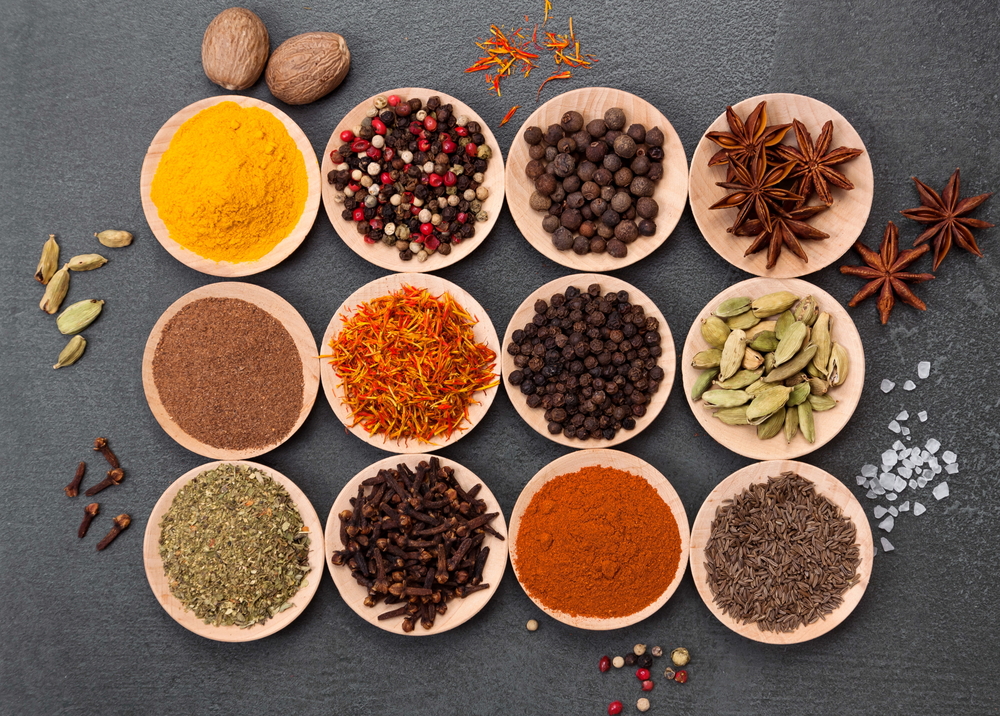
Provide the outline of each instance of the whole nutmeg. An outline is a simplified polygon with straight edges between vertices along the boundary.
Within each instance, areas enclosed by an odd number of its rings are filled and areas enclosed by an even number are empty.
[[[224,10],[215,17],[207,27],[202,40],[202,63],[206,76],[213,82],[228,90],[245,90],[256,82],[266,65],[270,47],[268,31],[256,13],[241,7],[233,7]]]
[[[585,123],[582,114],[576,111],[570,110],[563,114],[560,123],[563,130],[568,133],[574,133],[580,131]]]
[[[627,159],[633,157],[636,151],[636,143],[633,138],[626,134],[621,134],[614,140],[614,152],[620,157]]]
[[[267,65],[265,76],[269,89],[276,98],[288,104],[298,105],[311,103],[328,94],[342,82],[350,67],[350,54],[345,40],[340,34],[329,32],[311,32],[292,37],[281,44],[272,55]]]
[[[618,107],[612,107],[607,110],[604,115],[604,120],[608,129],[613,130],[622,130],[625,124],[626,119],[625,114],[623,109]]]

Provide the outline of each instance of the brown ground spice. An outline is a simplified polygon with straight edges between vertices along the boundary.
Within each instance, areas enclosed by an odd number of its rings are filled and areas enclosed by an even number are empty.
[[[153,358],[153,378],[161,401],[168,414],[189,435],[213,447],[228,450],[258,449],[279,443],[294,427],[303,404],[304,385],[301,359],[292,337],[275,317],[249,302],[231,298],[203,298],[185,306],[165,326]]]

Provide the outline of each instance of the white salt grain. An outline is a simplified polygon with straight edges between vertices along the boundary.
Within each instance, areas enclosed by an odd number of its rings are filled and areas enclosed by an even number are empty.
[[[878,495],[882,495],[886,493],[886,489],[879,483],[875,482],[870,488]]]
[[[938,451],[940,447],[940,442],[936,439],[930,438],[925,445],[926,450],[930,453],[934,454]]]
[[[897,476],[895,479],[893,489],[896,493],[901,492],[906,489],[907,485],[907,481],[903,478]]]
[[[933,496],[939,501],[949,496],[949,488],[947,482],[942,482],[937,485],[933,490]]]
[[[924,513],[926,509],[921,503],[915,502],[913,506],[913,512],[914,516],[918,516]]]
[[[942,454],[941,458],[944,463],[949,464],[953,463],[957,460],[957,456],[953,451],[947,450]]]
[[[926,486],[929,481],[929,477],[922,476],[916,480],[917,487],[922,489]]]
[[[913,471],[909,468],[904,465],[898,468],[897,467],[897,472],[902,478],[907,479],[911,478]]]
[[[959,471],[959,467],[958,463],[953,463],[945,466],[944,470],[948,474],[955,474]]]
[[[895,493],[891,492],[887,492],[885,495],[886,500],[890,501],[894,501],[897,499],[897,495]]]
[[[915,389],[916,385],[912,381],[908,380],[903,384],[903,389],[907,391],[911,391]]]
[[[865,464],[861,469],[861,474],[866,477],[871,478],[877,476],[877,469],[875,465],[869,464]]]
[[[917,366],[917,374],[920,379],[926,379],[929,375],[931,367],[930,362],[926,361],[920,361]]]
[[[889,393],[895,387],[895,383],[887,379],[884,379],[881,384],[881,390],[885,393]]]
[[[890,507],[888,511],[890,515],[894,517],[898,516],[898,512],[897,508],[893,507]]]
[[[933,475],[939,475],[942,471],[942,469],[940,465],[936,464],[931,467]]]
[[[883,521],[879,523],[878,528],[882,529],[888,533],[892,531],[894,524],[894,518],[889,514]]]
[[[879,496],[873,490],[869,490],[866,494],[867,499],[875,499]]]
[[[918,480],[914,479],[910,479],[908,483],[908,486],[912,489],[917,489],[918,485]]]
[[[895,450],[888,450],[882,453],[881,457],[883,465],[893,466],[897,463],[898,459]]]
[[[857,477],[856,475],[856,482],[858,486],[866,485],[868,481],[866,477],[862,475],[858,475]]]
[[[910,430],[909,428],[905,426],[901,428],[901,433],[909,439],[910,434]]]
[[[903,443],[898,440],[892,445],[893,449],[897,452],[904,451],[908,450]],[[904,454],[899,457],[905,456]]]
[[[895,484],[896,476],[891,473],[881,473],[879,480],[879,484],[888,491],[894,489]]]
[[[908,501],[904,501],[899,507],[899,512],[904,512],[909,511],[910,507],[910,502]]]
[[[897,421],[893,420],[888,425],[888,429],[895,433],[900,433],[901,427]]]
[[[876,505],[873,510],[874,517],[877,519],[881,519],[888,511],[886,508],[880,505]]]
[[[926,422],[927,418],[927,412],[925,411],[921,411],[918,413],[918,417],[920,421],[921,422]]]
[[[909,416],[908,412],[904,410],[904,411],[900,412],[896,417],[896,420],[900,420],[903,421],[907,420]]]
[[[893,545],[883,536],[880,540],[884,552],[889,552],[895,549]]]

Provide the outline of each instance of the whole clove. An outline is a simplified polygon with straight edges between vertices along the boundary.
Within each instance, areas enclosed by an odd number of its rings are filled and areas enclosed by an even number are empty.
[[[84,494],[89,497],[94,496],[109,486],[120,484],[124,477],[124,471],[119,468],[108,470],[107,477],[87,490]]]
[[[79,493],[79,489],[86,470],[86,462],[79,462],[75,475],[73,479],[64,489],[65,494],[69,497],[76,497]]]
[[[92,521],[97,515],[99,511],[99,503],[89,503],[85,508],[85,513],[78,531],[78,538],[84,538]]]
[[[117,456],[113,452],[108,444],[107,438],[99,437],[94,440],[94,450],[102,453],[102,454],[113,469],[118,469],[120,466]]]
[[[124,530],[130,525],[131,520],[129,514],[120,514],[114,518],[112,527],[108,534],[97,544],[96,549],[99,551],[103,550]]]

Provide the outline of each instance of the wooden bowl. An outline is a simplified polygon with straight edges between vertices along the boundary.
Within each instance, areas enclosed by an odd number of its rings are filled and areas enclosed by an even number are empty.
[[[323,536],[321,522],[310,501],[294,482],[275,470],[254,462],[228,460],[208,463],[195,468],[178,478],[161,496],[153,508],[146,526],[143,545],[143,557],[146,576],[154,595],[171,618],[190,631],[206,638],[226,642],[245,642],[260,639],[281,630],[298,617],[313,598],[319,586],[323,570]],[[247,628],[235,626],[216,626],[207,624],[186,608],[172,593],[159,551],[159,542],[161,535],[161,521],[179,491],[199,474],[217,467],[224,463],[242,465],[257,469],[269,475],[286,489],[301,516],[306,531],[310,533],[309,563],[311,570],[293,600],[295,605],[263,623]]]
[[[202,99],[184,108],[175,114],[162,126],[153,139],[143,161],[140,182],[141,199],[146,219],[153,233],[162,246],[175,258],[192,269],[215,276],[228,277],[248,276],[269,269],[284,260],[300,245],[311,228],[317,216],[320,198],[320,182],[319,167],[312,146],[307,137],[294,121],[278,108],[252,97],[237,95],[224,95]],[[282,122],[302,154],[308,179],[308,192],[303,212],[291,233],[276,245],[264,256],[254,261],[232,263],[224,261],[218,262],[205,258],[182,246],[171,238],[169,231],[159,216],[157,208],[150,196],[152,182],[161,158],[180,126],[202,110],[220,103],[232,101],[243,107],[254,107],[268,111]]]
[[[452,265],[467,256],[485,241],[499,217],[504,197],[504,163],[502,151],[487,123],[470,107],[458,99],[439,91],[423,88],[408,87],[388,90],[372,96],[356,106],[340,121],[332,133],[322,157],[322,187],[323,201],[328,217],[344,243],[359,256],[376,265],[395,272],[419,273],[433,271]],[[479,123],[487,144],[493,151],[483,185],[490,192],[482,207],[488,214],[488,221],[475,224],[475,235],[454,246],[450,254],[445,256],[434,252],[423,264],[415,259],[403,262],[396,249],[380,244],[367,244],[357,230],[354,222],[342,219],[343,204],[335,202],[336,188],[325,179],[334,166],[329,154],[343,145],[339,138],[341,131],[359,126],[376,96],[387,96],[393,93],[407,100],[415,97],[425,101],[432,96],[439,96],[443,104],[453,104],[455,116],[463,114]]]
[[[545,103],[530,115],[518,131],[508,154],[506,173],[506,189],[508,206],[519,230],[538,251],[557,263],[579,271],[600,272],[619,269],[637,262],[655,251],[670,235],[678,222],[687,199],[687,165],[685,152],[679,137],[668,119],[652,105],[636,95],[612,88],[591,87],[573,90],[557,96]],[[572,251],[560,251],[552,244],[552,235],[544,231],[541,224],[545,214],[531,209],[529,201],[535,185],[523,173],[529,159],[528,145],[523,139],[523,131],[532,125],[543,129],[552,124],[558,124],[565,111],[573,110],[581,112],[586,121],[601,117],[612,107],[621,107],[626,113],[626,126],[639,122],[649,129],[657,125],[664,133],[664,175],[657,183],[653,197],[659,205],[659,212],[655,219],[657,230],[653,236],[637,238],[628,248],[628,254],[622,259],[615,259],[606,253],[578,255]]]
[[[715,184],[726,181],[727,165],[708,166],[708,161],[721,148],[704,135],[696,148],[691,163],[689,192],[692,212],[701,232],[712,248],[732,265],[755,275],[776,278],[797,277],[820,270],[840,258],[857,240],[866,223],[872,204],[874,181],[871,161],[861,137],[844,117],[831,107],[813,98],[795,94],[775,93],[750,98],[733,106],[741,119],[745,119],[761,101],[767,101],[768,126],[788,123],[797,118],[804,124],[815,143],[825,122],[831,119],[834,124],[831,148],[843,146],[865,150],[859,157],[833,167],[848,178],[856,187],[851,191],[831,186],[834,204],[807,223],[828,234],[829,238],[817,241],[805,239],[802,243],[809,260],[805,263],[785,247],[773,269],[767,269],[767,248],[749,256],[743,256],[753,237],[737,237],[727,231],[736,217],[736,209],[708,210],[710,206],[723,198],[729,191]],[[730,130],[723,112],[705,132]],[[795,146],[794,130],[790,128],[782,143]],[[809,205],[821,203],[814,195],[809,201]]]
[[[559,444],[574,448],[608,448],[619,444],[637,435],[650,425],[663,408],[669,396],[675,375],[676,357],[673,338],[667,320],[650,298],[633,286],[615,277],[599,274],[573,274],[556,279],[540,287],[525,299],[511,318],[504,336],[501,355],[502,381],[515,408],[524,421],[538,433]],[[509,383],[508,376],[515,370],[514,357],[507,353],[506,348],[512,341],[513,332],[530,323],[534,314],[534,302],[540,298],[548,301],[553,294],[563,292],[570,286],[575,286],[584,291],[593,283],[599,283],[603,293],[625,290],[630,294],[630,302],[634,305],[642,305],[646,315],[657,318],[660,324],[662,354],[657,363],[665,373],[658,390],[647,405],[647,413],[641,418],[636,419],[636,427],[632,430],[619,430],[613,439],[587,440],[569,439],[563,432],[553,436],[548,431],[542,408],[530,408],[519,388]]]
[[[849,421],[859,402],[864,386],[865,360],[861,338],[849,314],[835,298],[816,286],[799,279],[752,278],[736,284],[719,293],[696,317],[686,339],[681,358],[681,367],[685,396],[694,415],[708,434],[725,447],[741,455],[756,459],[790,459],[807,454],[823,446],[835,437]],[[781,434],[767,440],[757,439],[755,427],[744,425],[726,425],[716,418],[703,401],[691,401],[691,388],[702,370],[692,367],[691,362],[695,354],[710,347],[701,336],[700,325],[725,299],[738,296],[756,297],[785,289],[801,296],[812,294],[817,300],[821,310],[830,313],[833,339],[845,347],[850,357],[848,377],[842,385],[831,389],[829,395],[840,402],[831,410],[814,413],[815,431],[815,443],[809,444],[800,431],[789,445]]]
[[[332,563],[332,553],[345,547],[341,544],[339,513],[352,509],[350,500],[355,497],[363,480],[376,475],[381,470],[395,468],[402,463],[413,469],[423,460],[429,461],[434,456],[429,454],[390,455],[367,467],[348,481],[334,502],[328,517],[325,545],[328,570],[342,597],[351,609],[366,621],[386,631],[407,636],[423,636],[437,634],[455,628],[472,618],[486,605],[498,588],[507,564],[509,539],[502,541],[488,533],[482,544],[491,548],[483,573],[483,584],[490,584],[489,588],[449,601],[447,613],[436,617],[433,628],[429,630],[419,626],[409,633],[403,631],[401,617],[378,621],[378,615],[397,607],[380,603],[377,607],[366,607],[363,603],[369,591],[354,579],[348,566],[337,566]],[[455,461],[442,459],[442,465],[454,468],[456,480],[466,491],[477,484],[483,485],[476,498],[486,502],[488,512],[500,512],[490,525],[499,533],[507,536],[508,532],[502,509],[487,485],[476,475]]]
[[[574,627],[593,630],[609,630],[630,626],[650,616],[662,607],[675,592],[686,570],[690,543],[689,523],[682,502],[670,482],[655,467],[635,456],[618,450],[596,449],[574,451],[557,459],[538,471],[526,485],[519,496],[512,511],[509,530],[510,538],[511,563],[520,585],[530,599],[542,610],[554,619]],[[559,476],[573,473],[590,466],[600,466],[625,471],[641,477],[653,486],[668,506],[676,521],[681,542],[680,558],[674,578],[657,600],[640,611],[625,617],[601,618],[576,616],[547,607],[530,594],[525,587],[516,565],[517,543],[521,520],[533,497],[547,483]],[[656,539],[658,534],[655,525],[648,525],[648,539]]]
[[[691,533],[690,556],[692,576],[699,593],[711,612],[725,625],[740,635],[756,641],[772,644],[792,644],[807,641],[826,633],[845,620],[857,605],[866,590],[871,574],[873,555],[873,540],[871,530],[863,508],[847,487],[837,478],[822,470],[802,462],[786,460],[773,460],[753,464],[732,473],[710,493],[697,514]],[[845,592],[842,604],[823,619],[790,632],[764,631],[754,624],[742,624],[718,609],[709,586],[705,563],[705,548],[711,533],[711,526],[719,506],[753,484],[766,482],[767,478],[777,476],[786,471],[791,471],[815,483],[816,493],[825,497],[840,508],[845,516],[851,519],[856,528],[861,560],[858,570],[860,581]]]
[[[388,275],[370,282],[350,295],[333,315],[324,335],[321,347],[323,354],[327,353],[333,340],[342,328],[342,318],[351,316],[360,304],[388,294],[407,285],[427,289],[432,295],[439,296],[447,291],[477,322],[473,329],[475,340],[486,345],[499,356],[500,347],[497,335],[486,310],[467,292],[452,282],[430,275],[418,273],[398,273]],[[469,406],[467,420],[463,423],[464,429],[455,431],[449,438],[437,437],[433,443],[417,441],[389,440],[379,434],[371,435],[360,425],[351,426],[353,415],[343,399],[345,393],[329,360],[321,358],[320,372],[324,392],[335,414],[349,432],[370,445],[394,453],[421,453],[442,448],[462,438],[482,420],[492,404],[497,392],[497,386],[475,393],[477,403]]]
[[[308,326],[294,307],[274,292],[255,285],[239,282],[217,282],[197,288],[179,298],[166,309],[154,325],[147,340],[142,361],[142,381],[147,402],[156,420],[168,435],[188,450],[209,458],[232,461],[245,459],[266,453],[287,441],[302,425],[316,400],[319,384],[319,368],[315,341]],[[304,389],[301,411],[292,429],[280,441],[268,446],[244,450],[229,450],[208,445],[185,432],[166,411],[160,399],[153,375],[153,358],[165,326],[183,307],[203,298],[235,298],[251,303],[270,314],[282,324],[292,338],[298,350],[302,363]]]

